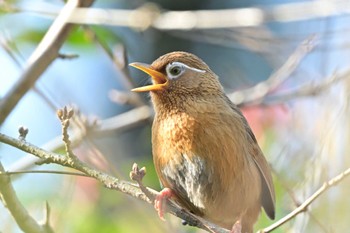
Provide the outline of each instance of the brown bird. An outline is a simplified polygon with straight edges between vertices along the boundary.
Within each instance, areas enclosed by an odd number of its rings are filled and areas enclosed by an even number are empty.
[[[258,145],[254,135],[241,111],[233,104],[225,94],[216,74],[201,59],[194,55],[186,52],[172,52],[162,56],[149,65],[141,63],[134,63],[130,65],[145,72],[151,76],[153,84],[133,89],[136,92],[150,92],[155,111],[155,116],[152,129],[152,136],[153,158],[157,174],[164,189],[160,193],[156,200],[155,205],[160,217],[163,218],[164,210],[164,199],[170,198],[189,211],[233,232],[251,233],[262,207],[270,218],[274,219],[275,213],[275,195],[269,166]]]

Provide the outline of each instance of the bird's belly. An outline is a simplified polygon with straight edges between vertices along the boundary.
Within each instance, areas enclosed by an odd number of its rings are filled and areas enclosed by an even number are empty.
[[[207,202],[211,192],[212,186],[212,174],[205,160],[199,156],[192,155],[190,156],[186,154],[182,154],[168,162],[161,170],[162,176],[166,182],[174,191],[182,205],[184,205],[192,211],[199,214],[205,210]]]
[[[197,215],[202,216],[219,225],[226,227],[232,226],[239,218],[252,208],[257,208],[256,214],[259,214],[260,204],[259,198],[260,188],[259,184],[260,180],[256,179],[258,171],[253,167],[250,169],[242,170],[242,173],[229,177],[225,177],[229,182],[226,186],[222,186],[220,180],[220,172],[210,165],[210,163],[200,156],[182,154],[177,157],[177,160],[175,156],[161,169],[161,180],[165,181],[167,187],[171,188],[174,192],[179,203],[182,207],[186,208]]]

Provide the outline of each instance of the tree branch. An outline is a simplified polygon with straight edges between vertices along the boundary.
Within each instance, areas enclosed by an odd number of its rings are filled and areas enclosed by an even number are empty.
[[[4,121],[27,91],[32,87],[40,76],[52,62],[55,59],[59,56],[59,50],[67,38],[74,25],[67,22],[74,9],[80,7],[89,7],[93,2],[93,0],[69,0],[55,20],[36,49],[28,60],[23,72],[17,83],[12,88],[2,99],[0,102],[0,126]]]
[[[153,201],[158,193],[157,191],[147,188],[149,194],[151,195],[151,201],[139,187],[139,186],[126,181],[120,180],[114,177],[90,167],[78,159],[74,156],[62,155],[57,154],[44,150],[29,143],[23,140],[19,140],[0,133],[0,142],[10,145],[18,149],[36,156],[41,159],[42,163],[53,163],[72,168],[82,172],[90,177],[94,178],[103,184],[107,188],[117,190],[136,198],[149,203]],[[168,212],[188,222],[192,225],[210,232],[221,233],[228,233],[229,231],[187,212],[171,201],[167,201]]]
[[[47,233],[52,232],[51,228],[46,224],[42,225],[38,223],[35,219],[31,217],[27,211],[21,203],[17,197],[16,193],[12,186],[10,177],[6,173],[0,161],[0,189],[1,199],[14,218],[21,230],[27,233]]]
[[[75,146],[81,143],[83,139],[90,135],[94,137],[104,136],[110,133],[120,133],[125,131],[140,124],[148,121],[152,119],[153,115],[153,111],[150,106],[146,106],[138,107],[110,118],[99,121],[95,127],[86,126],[87,131],[75,130],[72,131],[70,137],[71,143]],[[19,160],[8,168],[12,171],[23,170],[31,167],[40,160],[38,157],[30,157],[26,156]],[[58,136],[50,141],[44,145],[40,147],[48,151],[55,151],[64,150],[64,144],[62,141],[62,136]]]

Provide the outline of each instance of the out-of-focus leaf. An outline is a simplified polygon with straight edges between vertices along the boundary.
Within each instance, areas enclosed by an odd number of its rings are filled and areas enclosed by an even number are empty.
[[[23,31],[14,39],[20,43],[24,43],[22,42],[29,43],[38,44],[42,39],[44,36],[46,32],[46,30],[45,29],[39,30],[40,29],[35,29],[31,28],[33,29]]]

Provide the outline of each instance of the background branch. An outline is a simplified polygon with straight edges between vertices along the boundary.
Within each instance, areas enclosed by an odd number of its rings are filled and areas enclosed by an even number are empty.
[[[273,104],[284,103],[291,100],[298,98],[306,97],[311,96],[316,96],[326,90],[330,88],[335,84],[343,80],[348,79],[350,78],[350,69],[348,69],[341,72],[333,74],[332,76],[328,77],[317,83],[316,82],[312,82],[308,84],[306,84],[293,90],[289,90],[283,93],[277,93],[273,95],[268,96],[260,101],[260,103],[267,104]]]
[[[42,225],[37,222],[34,218],[32,218],[25,208],[21,203],[17,196],[15,191],[12,186],[10,176],[6,174],[6,173],[0,161],[0,189],[1,199],[3,203],[11,213],[16,222],[22,231],[29,233],[47,233],[52,232],[48,225]]]
[[[290,76],[305,57],[307,55],[312,51],[315,46],[315,36],[311,36],[302,42],[290,56],[282,66],[270,75],[268,79],[253,86],[253,87],[242,90],[236,91],[228,95],[232,102],[239,106],[252,104],[257,103],[261,103],[271,92],[281,85],[284,81],[290,77]]]
[[[93,0],[69,0],[55,20],[41,42],[27,61],[22,74],[18,81],[0,101],[0,125],[4,122],[7,117],[27,91],[34,85],[37,80],[52,62],[55,59],[59,56],[59,50],[67,38],[74,25],[67,22],[68,18],[75,8],[80,7],[89,7],[93,2]]]
[[[348,1],[344,0],[338,0],[329,2],[318,1],[310,2],[297,2],[281,4],[265,7],[250,7],[234,9],[210,10],[184,11],[163,11],[152,4],[147,4],[135,10],[113,9],[87,9],[81,8],[75,9],[68,22],[83,24],[89,24],[108,25],[130,27],[140,30],[145,30],[151,27],[161,30],[183,30],[206,29],[258,26],[271,22],[290,22],[341,15],[349,11],[350,5]],[[29,9],[30,12],[36,13],[40,16],[50,18],[56,17],[53,11],[45,13],[45,9]]]
[[[299,214],[308,210],[308,207],[322,194],[327,190],[332,187],[336,185],[346,178],[346,177],[350,175],[350,168],[349,168],[345,170],[345,171],[331,179],[327,182],[322,185],[316,192],[303,202],[300,206],[295,209],[290,213],[270,226],[259,231],[257,232],[260,233],[267,233],[272,231],[294,218]]]

